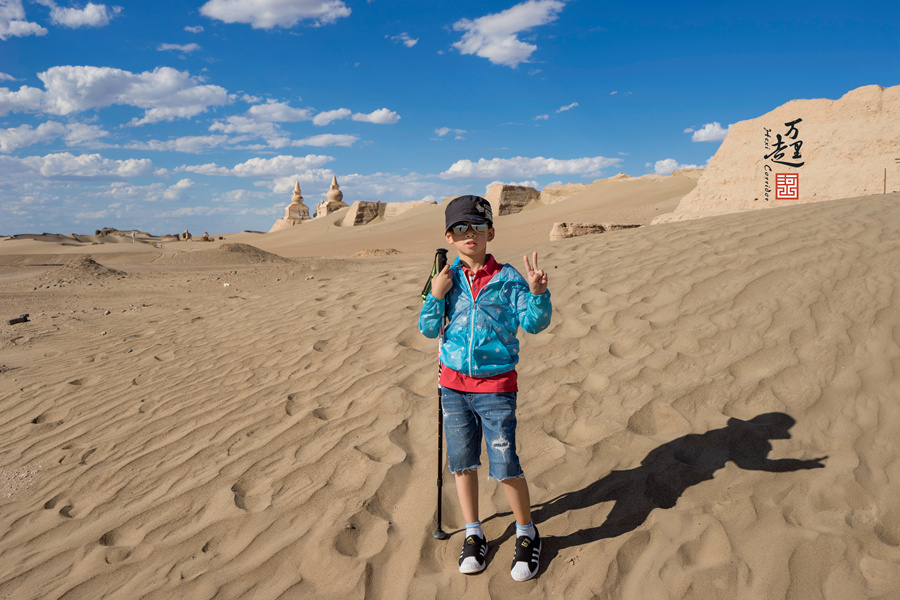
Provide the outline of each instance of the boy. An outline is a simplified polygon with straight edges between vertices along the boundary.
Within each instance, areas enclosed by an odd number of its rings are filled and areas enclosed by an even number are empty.
[[[480,465],[481,439],[484,434],[488,453],[490,477],[500,480],[516,519],[516,548],[511,573],[513,580],[526,581],[538,572],[541,540],[531,521],[530,498],[527,484],[517,456],[515,443],[518,342],[516,335],[518,327],[530,333],[538,333],[549,325],[551,313],[550,294],[547,290],[547,274],[538,269],[537,252],[533,254],[534,268],[524,256],[527,281],[510,264],[499,265],[487,251],[487,245],[494,237],[491,207],[486,199],[476,196],[461,196],[451,201],[445,211],[445,239],[459,252],[456,261],[434,276],[419,317],[419,330],[428,337],[437,338],[443,318],[447,323],[441,351],[441,399],[450,471],[454,473],[461,509],[466,522],[466,537],[459,560],[459,571],[468,575],[484,570],[487,544],[478,516],[478,484],[477,469]]]

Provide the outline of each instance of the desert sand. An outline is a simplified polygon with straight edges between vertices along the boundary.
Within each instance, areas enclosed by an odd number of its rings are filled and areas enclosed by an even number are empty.
[[[433,539],[436,505],[436,343],[417,332],[420,291],[436,248],[443,245],[441,207],[420,206],[393,220],[358,228],[338,228],[342,213],[271,234],[240,233],[214,243],[98,244],[69,237],[0,241],[0,599],[255,599],[470,598],[855,600],[900,598],[900,200],[900,193],[829,201],[670,223],[549,242],[556,221],[644,222],[673,209],[695,183],[673,177],[658,181],[600,182],[572,199],[498,219],[494,255],[520,268],[524,252],[537,251],[548,276],[555,311],[548,331],[521,339],[518,449],[531,485],[535,521],[544,537],[543,566],[535,580],[512,582],[513,520],[498,482],[483,481],[480,510],[490,546],[487,570],[473,577],[457,573],[462,524],[451,476],[443,478],[444,542]],[[30,322],[7,326],[6,319],[29,312]]]

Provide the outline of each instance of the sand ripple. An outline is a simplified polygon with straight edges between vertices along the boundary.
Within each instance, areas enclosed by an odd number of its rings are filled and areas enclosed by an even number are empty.
[[[17,598],[497,598],[524,595],[541,598],[892,598],[900,587],[900,478],[898,378],[900,371],[900,202],[892,197],[815,204],[656,226],[536,245],[550,274],[555,312],[550,330],[524,340],[520,384],[520,447],[545,545],[546,568],[525,587],[508,578],[512,526],[504,495],[495,483],[485,482],[480,509],[491,544],[488,572],[471,579],[455,573],[460,534],[443,543],[434,540],[436,345],[417,333],[418,295],[430,255],[261,264],[233,271],[150,273],[108,281],[103,290],[80,283],[50,297],[12,283],[2,301],[16,308],[23,297],[37,306],[30,324],[2,328],[0,386],[0,473],[28,472],[27,483],[0,493],[0,597]],[[445,481],[445,529],[455,533],[463,523],[449,476]],[[517,266],[519,252],[499,256]]]

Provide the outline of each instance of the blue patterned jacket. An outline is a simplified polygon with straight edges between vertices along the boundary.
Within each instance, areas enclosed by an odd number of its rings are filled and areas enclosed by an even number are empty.
[[[529,333],[539,333],[549,325],[552,309],[549,290],[538,296],[532,295],[527,282],[515,268],[506,263],[480,291],[474,301],[470,284],[462,270],[462,262],[457,258],[450,270],[454,285],[442,301],[428,294],[422,307],[418,323],[419,329],[426,337],[434,338],[439,335],[441,317],[446,303],[448,321],[439,357],[443,364],[465,375],[482,378],[500,374],[513,370],[518,362],[519,343],[516,336],[518,327]]]

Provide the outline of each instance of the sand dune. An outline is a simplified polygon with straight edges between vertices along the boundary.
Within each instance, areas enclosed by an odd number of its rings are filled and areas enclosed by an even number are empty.
[[[535,204],[518,214],[498,217],[496,246],[501,248],[519,244],[524,239],[547,241],[554,221],[586,221],[648,224],[659,214],[674,210],[683,196],[695,187],[696,181],[677,174],[669,177],[651,176],[626,180],[609,179],[596,182],[580,193],[562,202],[550,205]],[[348,209],[342,209],[326,217],[268,235],[251,239],[237,239],[232,235],[228,239],[249,243],[271,252],[290,257],[335,256],[350,256],[362,250],[378,248],[392,248],[403,252],[416,253],[444,241],[433,232],[440,232],[444,226],[443,208],[438,205],[415,206],[397,217],[360,227],[346,227],[340,226]]]
[[[109,263],[126,276],[75,280],[48,289],[39,274],[8,278],[0,288],[3,319],[29,312],[33,322],[0,328],[0,595],[17,599],[68,598],[216,599],[399,598],[832,599],[897,598],[900,585],[900,456],[895,441],[900,422],[900,231],[900,194],[713,217],[552,242],[523,234],[590,209],[568,201],[498,220],[497,257],[518,267],[523,251],[537,250],[549,275],[555,311],[549,330],[522,339],[519,452],[531,483],[535,518],[545,539],[544,566],[536,579],[519,585],[509,578],[513,520],[497,483],[483,483],[480,510],[490,545],[487,571],[471,578],[456,573],[462,523],[451,478],[445,478],[444,527],[455,535],[447,542],[432,540],[435,508],[436,344],[417,333],[418,293],[440,237],[440,214],[421,206],[397,221],[354,230],[316,223],[242,241],[292,259],[253,261],[210,244],[196,244],[195,263],[173,264],[158,252],[128,264],[120,253]],[[301,258],[328,244],[345,250],[398,248],[398,256],[333,259]],[[6,270],[23,268],[5,247]],[[297,229],[313,238],[300,243]]]
[[[179,252],[163,255],[154,262],[159,264],[204,265],[239,265],[262,264],[282,264],[287,263],[291,261],[279,255],[267,252],[249,244],[234,242],[226,242],[211,247],[198,249],[190,252]],[[209,246],[207,243],[202,246]]]

